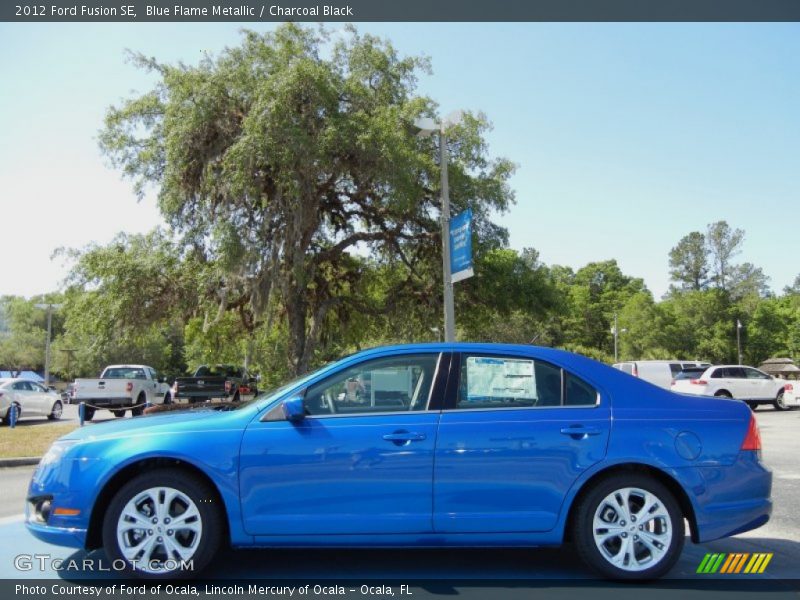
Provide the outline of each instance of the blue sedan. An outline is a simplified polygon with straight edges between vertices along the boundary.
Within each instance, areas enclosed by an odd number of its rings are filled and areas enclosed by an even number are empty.
[[[549,546],[572,540],[581,558],[600,575],[620,579],[651,579],[665,574],[680,556],[687,524],[694,544],[736,534],[764,525],[771,514],[771,474],[760,461],[761,442],[754,417],[746,404],[732,399],[691,397],[674,394],[582,356],[549,348],[484,344],[426,344],[379,348],[355,354],[227,411],[196,410],[86,426],[58,440],[42,460],[31,481],[26,510],[27,528],[46,542],[89,549],[103,547],[113,566],[127,574],[162,579],[201,571],[225,541],[235,547],[318,547]]]

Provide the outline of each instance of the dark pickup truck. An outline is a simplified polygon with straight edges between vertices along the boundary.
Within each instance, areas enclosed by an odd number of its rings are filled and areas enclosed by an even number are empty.
[[[192,403],[200,402],[214,399],[226,399],[231,398],[233,402],[238,402],[243,394],[254,393],[255,380],[248,377],[244,368],[231,365],[202,365],[197,369],[192,377],[178,377],[173,385],[172,396],[175,400],[185,399]]]

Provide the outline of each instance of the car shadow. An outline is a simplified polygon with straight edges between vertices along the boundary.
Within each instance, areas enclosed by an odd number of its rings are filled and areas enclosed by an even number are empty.
[[[202,576],[202,581],[222,585],[256,580],[309,582],[314,581],[339,581],[407,584],[424,589],[439,590],[457,589],[574,587],[635,589],[644,585],[648,590],[695,590],[781,592],[800,590],[800,571],[796,566],[796,557],[800,556],[800,542],[783,539],[747,537],[729,538],[708,544],[693,545],[688,538],[680,560],[665,578],[643,584],[621,583],[598,579],[583,565],[572,545],[552,548],[487,548],[385,549],[374,548],[354,549],[223,549]],[[697,569],[706,553],[743,553],[772,552],[774,557],[763,574],[697,574]],[[112,570],[98,572],[79,570],[61,570],[60,577],[66,581],[118,577]],[[72,560],[80,566],[86,559],[110,565],[102,550],[89,552],[75,552],[64,562]]]

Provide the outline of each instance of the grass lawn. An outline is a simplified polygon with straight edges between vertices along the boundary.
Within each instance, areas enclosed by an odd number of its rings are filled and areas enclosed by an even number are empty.
[[[0,458],[25,457],[41,457],[47,450],[53,441],[78,427],[77,423],[55,425],[43,424],[18,425],[14,430],[5,425],[0,428]]]

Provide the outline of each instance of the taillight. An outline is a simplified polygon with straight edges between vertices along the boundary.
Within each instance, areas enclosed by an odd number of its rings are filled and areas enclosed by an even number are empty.
[[[676,384],[676,380],[674,379],[672,379],[670,385],[673,386]]]
[[[699,379],[691,379],[690,382],[691,384],[698,385],[706,385],[709,383],[705,380]]]
[[[788,392],[792,392],[793,390],[793,384],[789,383],[787,383],[784,387],[784,391]]]
[[[638,377],[639,376],[638,371],[636,364],[635,363],[632,368],[632,374],[634,377]]]
[[[224,387],[226,394],[231,392],[232,383],[229,381],[225,381],[224,386]]]
[[[131,392],[133,389],[133,382],[129,381],[126,385],[126,390],[127,392]]]
[[[759,429],[754,415],[751,415],[747,433],[741,446],[741,450],[761,451],[761,441]]]
[[[173,384],[172,388],[172,392],[176,394],[178,391],[178,383],[176,380]]]

